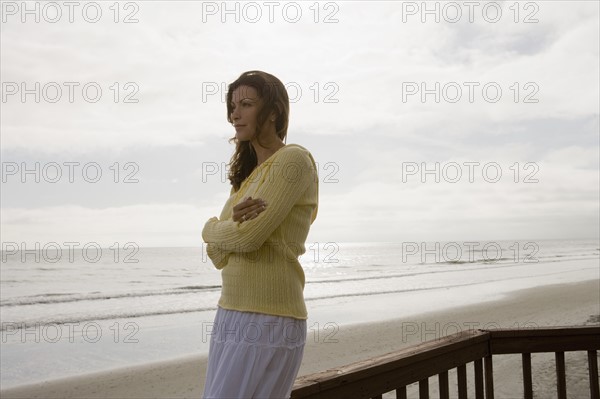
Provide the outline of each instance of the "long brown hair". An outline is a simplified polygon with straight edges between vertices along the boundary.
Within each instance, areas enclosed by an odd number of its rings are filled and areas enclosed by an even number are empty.
[[[227,99],[227,119],[229,123],[233,123],[231,118],[232,110],[232,99],[233,91],[241,86],[249,86],[255,88],[263,104],[257,113],[256,137],[260,145],[261,127],[268,120],[270,113],[274,112],[276,117],[275,126],[277,136],[282,140],[286,140],[289,117],[289,98],[285,87],[279,79],[272,75],[262,71],[255,70],[242,73],[239,78],[228,86]],[[238,191],[243,181],[247,178],[257,165],[257,157],[250,141],[240,141],[234,136],[228,140],[236,144],[235,152],[230,160],[228,177],[235,191]]]

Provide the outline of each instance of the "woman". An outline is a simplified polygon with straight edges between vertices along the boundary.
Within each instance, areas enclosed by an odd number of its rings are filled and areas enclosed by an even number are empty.
[[[230,141],[235,142],[236,148],[230,164],[229,179],[233,187],[219,218],[213,217],[206,222],[202,234],[207,246],[207,254],[222,274],[222,289],[210,343],[204,398],[288,398],[301,363],[307,331],[307,312],[303,295],[305,279],[298,257],[305,252],[305,243],[310,226],[316,217],[318,205],[318,181],[315,161],[309,151],[297,144],[285,144],[289,114],[289,101],[285,86],[275,77],[262,71],[250,71],[244,73],[229,86],[227,96],[227,120],[235,126],[236,134]]]

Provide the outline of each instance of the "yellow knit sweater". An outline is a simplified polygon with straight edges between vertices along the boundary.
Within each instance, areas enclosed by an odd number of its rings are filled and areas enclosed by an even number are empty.
[[[222,289],[219,306],[230,309],[306,319],[307,313],[303,293],[305,278],[303,270],[297,258],[305,252],[305,243],[311,223],[316,219],[318,206],[318,180],[316,164],[310,152],[298,144],[289,144],[277,150],[265,161],[256,167],[244,181],[237,193],[232,189],[219,218],[213,217],[206,222],[201,235],[207,244],[207,253],[217,269],[221,269],[222,279]],[[249,196],[262,199],[267,203],[267,208],[254,219],[240,223],[232,220],[233,207]]]

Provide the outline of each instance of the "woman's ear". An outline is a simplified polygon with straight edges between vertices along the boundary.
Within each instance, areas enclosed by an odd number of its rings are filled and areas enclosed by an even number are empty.
[[[279,103],[275,103],[274,106],[275,106],[271,113],[270,118],[270,120],[275,121],[277,120],[279,114],[280,115],[281,115],[283,111],[281,106]]]

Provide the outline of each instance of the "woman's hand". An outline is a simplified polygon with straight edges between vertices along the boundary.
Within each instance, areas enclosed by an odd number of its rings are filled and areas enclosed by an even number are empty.
[[[245,221],[251,220],[257,217],[260,213],[266,209],[267,204],[261,199],[252,199],[251,197],[247,197],[245,200],[233,207],[233,221],[241,223]]]

